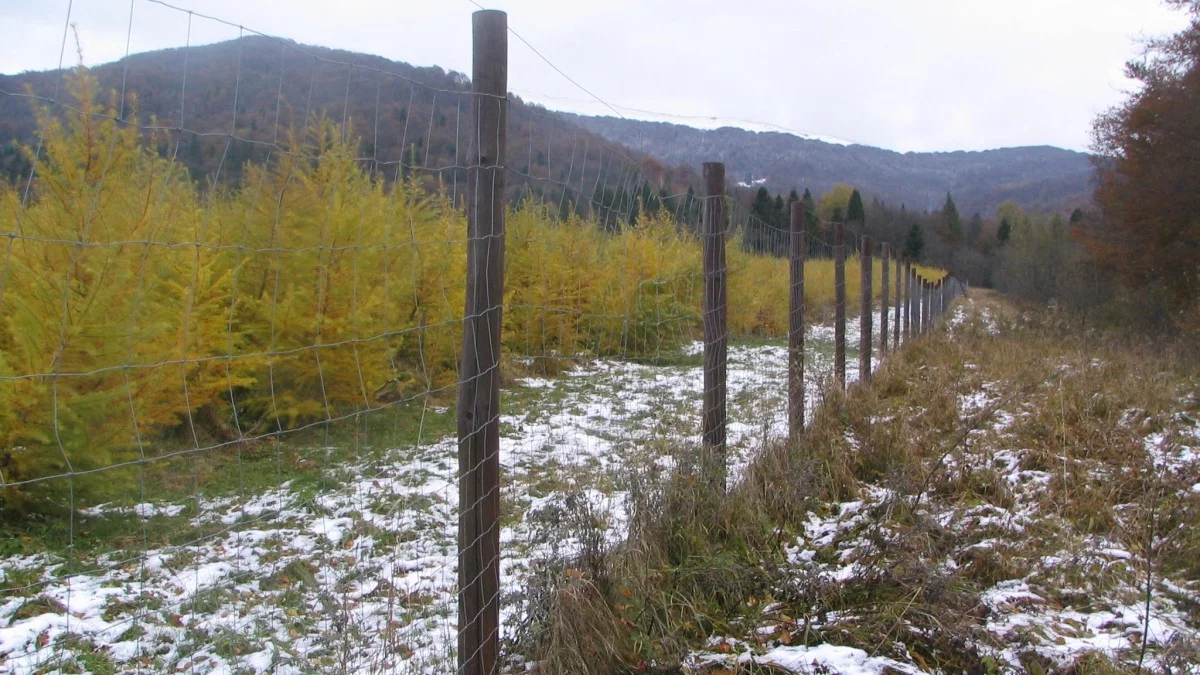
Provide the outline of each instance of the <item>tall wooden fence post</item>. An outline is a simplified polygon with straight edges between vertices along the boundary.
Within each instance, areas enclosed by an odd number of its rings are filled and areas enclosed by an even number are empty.
[[[835,379],[838,386],[844,389],[846,380],[846,347],[845,343],[846,313],[845,262],[844,229],[842,222],[834,222],[835,237],[834,244],[835,301]]]
[[[918,306],[916,314],[917,318],[916,330],[919,337],[923,332],[925,323],[925,313],[927,310],[927,297],[926,297],[924,280],[918,275],[916,280],[917,290],[917,300]]]
[[[919,337],[922,331],[923,325],[923,313],[925,305],[924,298],[924,289],[923,282],[918,274],[914,270],[914,278],[915,298],[914,313],[915,317],[914,332],[915,336]]]
[[[880,254],[881,268],[881,287],[880,336],[881,358],[886,356],[889,346],[889,313],[891,309],[889,294],[889,275],[890,251],[888,242],[882,242]]]
[[[789,353],[789,442],[794,445],[799,441],[805,422],[804,350],[805,342],[804,303],[804,264],[806,256],[806,224],[807,214],[803,200],[792,203],[790,217],[790,238]]]
[[[725,247],[726,225],[724,192],[725,188],[725,166],[721,163],[703,163],[703,176],[706,188],[704,205],[703,238],[704,294],[702,311],[704,334],[704,379],[702,431],[702,470],[707,480],[719,491],[724,491],[726,474],[727,352],[727,277]]]
[[[862,249],[859,256],[860,266],[861,292],[860,337],[859,351],[859,381],[863,383],[869,382],[871,378],[873,341],[872,336],[873,312],[872,305],[872,270],[873,242],[871,236],[866,235],[862,236]]]
[[[912,322],[910,328],[910,333],[915,339],[919,333],[921,308],[921,297],[919,281],[919,277],[915,268],[912,271],[910,283],[913,290]]]
[[[896,303],[894,311],[893,344],[895,349],[899,349],[901,342],[901,309],[906,295],[903,290],[902,283],[902,271],[899,257],[894,260],[895,274],[896,296]]]
[[[503,11],[485,10],[473,13],[473,119],[476,136],[468,174],[468,233],[465,313],[457,411],[459,471],[458,672],[473,675],[491,674],[497,671],[499,627],[500,537],[499,386],[505,243],[505,168],[507,101],[507,16]]]
[[[929,282],[922,278],[920,282],[921,286],[921,291],[922,301],[920,332],[924,333],[928,330],[930,315],[930,289]]]
[[[906,338],[911,341],[915,335],[915,331],[916,315],[919,310],[918,299],[915,283],[915,273],[910,263],[906,263],[906,285],[908,289],[908,300],[906,306]]]

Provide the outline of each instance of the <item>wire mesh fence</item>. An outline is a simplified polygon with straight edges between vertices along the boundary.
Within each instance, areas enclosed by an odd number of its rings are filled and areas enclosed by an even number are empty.
[[[760,218],[719,179],[712,196],[699,195],[671,169],[578,129],[552,113],[508,99],[500,71],[480,90],[496,52],[477,54],[475,79],[434,69],[408,69],[303,46],[155,0],[129,8],[148,6],[174,14],[185,36],[182,48],[151,60],[132,55],[102,72],[58,69],[23,91],[0,90],[5,111],[25,105],[36,128],[22,175],[0,186],[0,505],[10,538],[0,562],[0,664],[14,672],[93,670],[490,672],[503,638],[515,654],[537,618],[539,577],[624,538],[638,500],[665,473],[704,464],[704,448],[720,449],[721,482],[733,481],[758,451],[793,434],[788,408],[791,252],[797,235],[816,256],[835,251],[831,225],[814,217],[804,235]],[[836,377],[835,332],[845,330],[847,383],[859,378],[856,322],[829,323],[836,292],[832,258],[813,258],[802,265],[807,316],[803,387],[808,411]],[[187,49],[198,21],[225,27],[236,40],[219,49]],[[860,280],[858,257],[851,255],[844,271],[851,308],[868,281],[879,295],[879,265]],[[489,51],[507,35],[495,12],[491,16]],[[862,233],[847,229],[849,248],[860,250]]]

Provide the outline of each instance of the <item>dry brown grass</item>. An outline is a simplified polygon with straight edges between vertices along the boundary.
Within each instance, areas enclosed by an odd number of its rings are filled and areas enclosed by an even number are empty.
[[[1003,649],[1017,655],[1025,672],[1116,673],[1138,671],[1140,651],[1082,652],[1065,664],[1046,657],[1037,632],[1015,631],[1004,639],[985,630],[993,614],[980,595],[1001,582],[1022,580],[1042,596],[1037,606],[1093,611],[1114,602],[1143,603],[1148,573],[1152,608],[1165,599],[1190,622],[1192,633],[1151,647],[1151,660],[1165,670],[1196,655],[1200,589],[1200,494],[1190,488],[1200,480],[1198,463],[1168,469],[1151,461],[1143,441],[1152,432],[1167,442],[1184,440],[1200,409],[1195,363],[1177,353],[1131,344],[1118,335],[1083,334],[1061,314],[1016,306],[994,295],[973,290],[970,315],[951,330],[939,330],[909,345],[884,364],[869,385],[829,394],[798,446],[768,445],[726,497],[710,493],[694,477],[673,475],[636,489],[631,541],[605,554],[598,567],[567,585],[572,594],[549,605],[554,625],[579,630],[600,625],[609,660],[588,659],[590,671],[548,668],[547,672],[629,672],[678,667],[685,655],[715,636],[735,637],[765,649],[777,644],[841,644],[941,672],[1004,672]],[[851,500],[861,500],[863,515],[816,552],[808,567],[788,559],[784,547],[795,544],[811,518],[827,518]],[[567,664],[562,653],[578,649],[556,631],[549,632],[534,656],[545,664]],[[837,583],[818,571],[856,562],[857,572]],[[1132,557],[1113,561],[1096,553],[1101,546],[1121,547]]]

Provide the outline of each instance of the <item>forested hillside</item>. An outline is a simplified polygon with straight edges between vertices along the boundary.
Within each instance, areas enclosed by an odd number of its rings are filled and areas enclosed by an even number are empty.
[[[765,180],[761,185],[775,192],[809,188],[815,195],[827,191],[838,183],[848,183],[885,202],[919,211],[939,209],[947,192],[952,192],[962,212],[991,214],[1004,201],[1013,201],[1025,209],[1068,210],[1090,204],[1094,171],[1088,155],[1048,146],[1008,148],[978,152],[902,153],[861,145],[840,145],[778,132],[757,132],[727,127],[709,131],[676,124],[567,114],[562,117],[608,139],[673,164],[695,165],[703,161],[725,161],[730,175],[739,179]]]
[[[990,213],[1005,200],[1033,210],[1066,210],[1090,204],[1093,170],[1087,155],[1051,147],[1013,148],[983,152],[903,153],[859,145],[843,146],[781,133],[758,133],[729,128],[709,132],[681,125],[554,113],[511,96],[508,148],[514,198],[527,186],[553,203],[593,201],[625,215],[634,207],[635,195],[652,202],[700,188],[696,169],[704,161],[724,161],[731,179],[756,178],[774,193],[808,189],[820,195],[839,183],[853,184],[869,197],[917,211],[936,210],[950,191],[964,213]],[[91,69],[103,90],[134,92],[125,107],[164,129],[182,128],[178,157],[195,178],[212,177],[235,183],[246,160],[262,161],[282,133],[303,126],[306,118],[322,114],[350,125],[364,158],[375,160],[389,177],[414,171],[449,184],[465,182],[469,79],[465,75],[435,67],[417,67],[379,57],[254,36],[206,46],[143,53]],[[28,170],[13,143],[32,141],[35,122],[28,97],[0,95],[0,170],[11,178]],[[0,91],[52,98],[61,79],[58,71],[0,75]]]
[[[246,161],[260,162],[291,133],[310,127],[314,117],[323,116],[348,129],[361,157],[390,180],[415,174],[427,187],[465,185],[471,108],[468,76],[436,67],[417,67],[376,56],[322,48],[267,37],[253,36],[210,45],[142,53],[90,69],[101,91],[116,98],[125,91],[124,105],[114,100],[113,107],[127,116],[135,112],[141,124],[169,132],[157,136],[160,155],[174,154],[195,179],[237,185]],[[511,95],[508,117],[508,162],[513,171],[508,183],[512,199],[527,189],[564,210],[573,202],[586,215],[579,203],[593,201],[614,212],[625,214],[633,207],[635,193],[649,199],[684,193],[688,185],[699,185],[694,168],[671,168],[579,128],[576,124]],[[0,76],[0,172],[11,179],[28,174],[28,161],[16,150],[19,142],[33,147],[36,123],[32,96],[48,99],[65,97],[59,70]]]

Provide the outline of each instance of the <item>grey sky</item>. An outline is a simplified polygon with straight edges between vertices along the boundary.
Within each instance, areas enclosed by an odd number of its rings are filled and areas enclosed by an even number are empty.
[[[507,10],[511,26],[571,77],[629,117],[650,118],[642,110],[672,113],[676,121],[702,126],[748,121],[904,151],[973,150],[1018,145],[1047,144],[1086,150],[1093,116],[1121,100],[1131,84],[1123,78],[1123,62],[1138,55],[1140,38],[1173,32],[1185,25],[1184,17],[1154,0],[789,0],[663,2],[652,0],[478,0],[484,6]],[[173,4],[300,42],[378,54],[391,59],[470,72],[470,14],[477,8],[468,0],[173,0]],[[71,12],[88,66],[123,57],[128,33],[130,52],[182,46],[187,38],[187,15],[146,0],[133,0],[132,32],[127,31],[131,0],[74,0]],[[0,73],[57,66],[69,0],[0,0]],[[550,108],[611,115],[515,39],[510,42],[510,90]],[[196,17],[192,24],[192,44],[237,38],[238,30]],[[76,63],[73,39],[68,43],[65,64]]]

